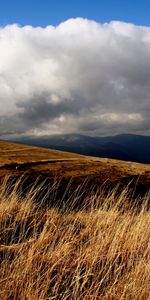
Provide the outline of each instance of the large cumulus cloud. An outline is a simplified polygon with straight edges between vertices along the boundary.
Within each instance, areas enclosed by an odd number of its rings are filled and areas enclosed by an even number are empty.
[[[0,29],[0,135],[15,134],[48,134],[66,132],[79,132],[89,134],[113,134],[123,132],[140,132],[148,134],[150,130],[149,112],[150,108],[150,28],[137,26],[120,22],[112,22],[108,24],[99,24],[93,21],[78,18],[69,20],[56,27],[50,26],[44,28],[38,27],[34,28],[30,26],[21,27],[17,25],[9,25]]]

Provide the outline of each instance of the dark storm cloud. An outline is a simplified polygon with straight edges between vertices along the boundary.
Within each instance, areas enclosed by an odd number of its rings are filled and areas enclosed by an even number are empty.
[[[139,132],[148,133],[150,129],[149,113],[150,107],[150,28],[137,26],[120,22],[114,22],[102,25],[95,22],[78,18],[69,20],[56,27],[50,26],[43,28],[34,28],[30,26],[22,27],[11,25],[0,29],[0,135],[11,133],[15,134],[42,134],[68,132],[78,132],[94,134],[110,134],[124,132]]]

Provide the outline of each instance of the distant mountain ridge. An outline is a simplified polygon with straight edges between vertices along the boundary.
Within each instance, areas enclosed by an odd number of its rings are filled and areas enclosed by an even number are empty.
[[[114,136],[100,137],[94,137],[77,134],[66,134],[62,135],[58,135],[38,137],[28,137],[15,139],[12,141],[33,145],[54,149],[72,152],[91,156],[112,158],[122,160],[137,162],[150,164],[150,136],[146,136],[130,134],[122,134]]]

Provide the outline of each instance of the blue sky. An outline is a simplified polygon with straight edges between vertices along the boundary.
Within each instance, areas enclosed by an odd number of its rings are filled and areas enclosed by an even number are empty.
[[[150,7],[150,1],[148,0],[105,0],[73,0],[75,1],[67,0],[0,0],[0,27],[9,24],[16,23],[22,25],[42,26],[44,27],[49,24],[56,25],[62,22],[67,19],[74,17],[82,17],[95,20],[102,23],[111,21],[112,20],[118,20],[126,22],[131,22],[135,24],[142,25],[150,25],[150,19],[149,15]]]

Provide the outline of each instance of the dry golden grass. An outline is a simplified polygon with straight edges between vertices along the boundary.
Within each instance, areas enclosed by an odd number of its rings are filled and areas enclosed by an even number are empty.
[[[72,177],[76,178],[76,182],[81,183],[88,177],[91,177],[92,183],[99,186],[107,181],[109,187],[113,188],[116,184],[121,183],[123,188],[132,181],[133,185],[139,186],[142,195],[150,188],[149,181],[150,183],[150,165],[146,165],[137,163],[115,160],[104,158],[99,158],[84,156],[76,154],[42,148],[29,146],[6,142],[0,142],[0,180],[7,175],[14,177],[19,177],[25,174],[31,178],[31,181],[34,181],[34,177],[41,175],[51,179],[56,177],[62,178],[69,181]],[[18,163],[19,168],[15,168]]]
[[[0,141],[0,165],[3,165],[11,163],[23,163],[35,161],[39,161],[55,159],[71,159],[83,157],[77,154],[70,153],[56,150],[52,150],[33,146],[29,146],[21,144],[6,142],[4,142]]]
[[[96,299],[123,300],[127,299],[140,300],[150,300],[150,212],[147,208],[149,199],[149,195],[143,199],[143,204],[138,214],[136,208],[126,208],[126,191],[123,191],[121,195],[117,198],[114,190],[104,199],[104,193],[91,194],[87,199],[88,206],[78,211],[72,211],[72,201],[76,201],[79,192],[74,193],[74,199],[70,199],[68,203],[68,209],[60,210],[57,206],[49,208],[45,206],[44,200],[37,204],[36,199],[38,193],[37,189],[41,189],[41,186],[30,189],[25,197],[18,193],[19,182],[18,181],[12,189],[6,179],[1,186],[0,197],[0,299],[5,300],[42,300],[47,299],[74,300],[79,299],[92,300]],[[55,197],[55,188],[57,189],[55,182],[49,192]]]

